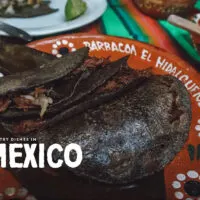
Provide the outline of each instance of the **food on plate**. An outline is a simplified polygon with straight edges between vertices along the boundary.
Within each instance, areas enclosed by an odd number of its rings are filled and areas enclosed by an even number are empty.
[[[72,20],[82,15],[86,12],[87,8],[87,6],[86,2],[85,2],[82,0],[68,0],[65,8],[65,12],[66,20]]]
[[[184,85],[175,77],[164,75],[154,75],[150,69],[138,71],[130,68],[127,63],[128,56],[112,62],[109,58],[88,57],[88,49],[86,47],[69,54],[58,60],[54,60],[45,64],[40,68],[8,75],[0,80],[0,89],[1,101],[0,105],[1,115],[1,126],[15,137],[34,137],[47,148],[53,144],[61,144],[65,146],[71,143],[75,143],[81,146],[83,154],[83,162],[77,169],[70,169],[64,165],[59,169],[51,169],[46,171],[38,169],[29,174],[34,179],[35,173],[43,174],[43,179],[59,181],[55,182],[48,181],[48,186],[44,187],[42,193],[47,193],[55,187],[51,184],[61,185],[55,191],[60,191],[62,197],[70,196],[72,191],[68,190],[61,191],[63,180],[76,183],[83,186],[81,180],[92,180],[93,184],[97,183],[126,186],[162,170],[175,156],[181,149],[187,140],[191,122],[191,106],[190,97]],[[40,186],[33,182],[25,186],[37,195],[41,192]],[[25,185],[24,178],[27,170],[12,171]],[[55,161],[63,157],[62,153],[55,151],[53,155]],[[72,160],[75,155],[71,154]]]
[[[44,53],[31,48],[25,47],[27,46],[17,44],[9,43],[6,41],[0,41],[0,72],[5,75],[13,74],[13,73],[26,71],[27,70],[41,67],[42,65],[55,59],[55,57],[50,54]],[[12,58],[12,59],[9,58],[13,57]]]
[[[54,61],[42,66],[38,69],[38,68],[31,70],[25,71],[21,73],[18,73],[3,77],[0,81],[0,96],[9,94],[12,92],[16,92],[23,89],[27,90],[38,86],[52,81],[57,79],[63,77],[73,70],[77,68],[82,62],[86,56],[88,52],[88,47],[87,49],[86,47],[81,49],[76,52],[69,54],[61,59],[59,60],[54,60]]]
[[[191,11],[194,6],[194,5],[196,2],[196,0],[162,0],[158,1],[154,0],[133,0],[134,2],[138,7],[141,11],[150,16],[157,18],[166,18],[171,14],[183,15],[187,15]]]
[[[42,116],[50,116],[54,115],[59,112],[73,104],[92,92],[107,81],[108,79],[119,71],[120,65],[114,63],[107,67],[98,67],[103,66],[109,61],[103,59],[91,58],[87,58],[83,64],[79,66],[79,68],[74,71],[70,76],[60,80],[57,80],[56,83],[46,87],[41,88],[36,88],[36,90],[41,90],[43,94],[49,93],[48,97],[52,99],[54,102],[45,112]],[[5,119],[10,119],[18,117],[18,119],[22,118],[26,118],[30,116],[38,118],[40,111],[38,107],[31,103],[31,99],[35,96],[34,92],[24,96],[20,96],[14,99],[16,103],[15,108],[8,108],[5,113],[1,113],[1,117]],[[24,112],[24,109],[26,109],[29,108],[29,111]],[[97,70],[94,69],[97,68]],[[54,74],[51,75],[54,76]],[[18,109],[21,108],[21,110]]]
[[[153,174],[163,169],[175,156],[181,149],[186,141],[189,132],[191,119],[190,98],[183,85],[175,78],[167,76],[153,76],[148,78],[143,82],[137,86],[135,90],[130,89],[126,94],[111,102],[89,111],[66,122],[62,121],[52,128],[39,132],[40,139],[45,143],[45,135],[50,135],[51,141],[57,142],[65,141],[69,141],[78,144],[82,147],[83,155],[84,159],[80,167],[72,170],[76,175],[85,177],[109,184],[129,184],[134,180],[140,179]],[[58,135],[53,135],[57,130]]]
[[[69,54],[63,58],[59,60],[54,60],[50,63],[34,69],[6,76],[0,79],[0,85],[2,86],[0,89],[0,96],[2,96],[3,102],[5,97],[14,103],[18,108],[25,109],[37,106],[41,106],[41,110],[40,115],[43,116],[49,104],[53,104],[53,100],[47,96],[48,91],[42,88],[39,88],[40,85],[47,84],[55,80],[63,77],[78,67],[82,62],[88,53],[88,48],[83,48],[73,53]],[[21,107],[22,101],[24,107]],[[20,96],[15,94],[20,93]],[[8,109],[3,109],[4,112]],[[27,93],[28,89],[30,91]]]
[[[2,109],[1,118],[7,121],[9,120],[16,119],[14,123],[4,123],[4,126],[9,130],[15,135],[25,135],[31,131],[36,130],[41,128],[40,126],[45,127],[58,121],[63,117],[68,118],[89,108],[94,107],[102,103],[120,95],[123,91],[127,90],[127,88],[136,86],[138,84],[143,81],[143,79],[150,75],[150,71],[142,71],[137,73],[128,67],[124,67],[124,64],[127,58],[126,57],[118,61],[111,63],[107,63],[107,67],[102,64],[94,66],[88,65],[88,60],[85,61],[84,64],[88,69],[83,71],[75,77],[71,77],[69,81],[67,77],[63,80],[57,82],[58,86],[54,85],[51,89],[52,95],[50,94],[47,98],[51,98],[54,103],[48,107],[45,111],[44,117],[38,121],[39,114],[41,113],[39,109],[26,102],[34,97],[30,95],[25,97],[30,99],[24,99],[24,96],[19,97],[14,99],[15,105],[14,109],[8,107],[4,110]],[[92,58],[96,62],[97,58]],[[2,108],[4,109],[4,104],[2,104]],[[3,102],[6,100],[2,97]],[[64,108],[66,111],[62,112]],[[61,98],[57,97],[61,96]]]
[[[57,11],[59,9],[53,9],[49,7],[50,1],[38,0],[1,0],[0,3],[0,16],[8,18],[9,17],[20,17],[25,18],[38,16],[52,13]]]
[[[80,145],[82,149],[84,159],[80,167],[73,169],[68,169],[79,176],[110,184],[129,184],[134,181],[145,177],[161,170],[170,162],[181,149],[186,141],[189,132],[191,119],[190,97],[182,84],[177,79],[170,76],[156,76],[152,75],[144,80],[134,88],[130,87],[126,93],[107,103],[104,103],[98,107],[94,108],[67,120],[65,118],[65,114],[61,113],[62,117],[54,124],[53,119],[50,127],[30,135],[37,138],[40,143],[47,145],[56,143],[64,145],[75,143]],[[63,169],[56,171],[60,176],[64,176],[65,171]],[[60,159],[63,155],[55,153],[54,160]]]

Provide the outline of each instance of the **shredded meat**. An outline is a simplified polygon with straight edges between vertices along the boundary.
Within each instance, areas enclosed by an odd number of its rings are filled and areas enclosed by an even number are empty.
[[[14,102],[16,108],[25,110],[26,111],[34,108],[41,107],[40,115],[41,119],[45,114],[50,104],[53,104],[53,100],[49,95],[50,90],[42,87],[37,87],[39,88],[35,88],[35,90],[30,93],[26,95],[22,95],[16,96],[10,100],[8,99],[0,99],[0,112],[2,112],[6,110],[9,106],[12,99],[12,102]],[[108,64],[110,63],[109,56],[108,58],[104,58],[88,57],[90,58],[86,59],[82,66],[77,69],[73,72],[73,75],[82,71],[89,68],[103,67]],[[111,81],[108,84],[104,89],[108,90],[112,90],[112,88],[115,88],[117,83]]]
[[[0,112],[2,112],[6,111],[9,106],[11,102],[8,98],[1,98],[0,101]]]
[[[125,84],[125,85],[129,83],[134,78],[135,74],[131,73],[133,74],[124,75],[119,77],[117,77],[113,80],[107,82],[105,86],[100,87],[97,91],[97,93],[105,92],[107,91],[111,91],[115,90],[119,88],[123,85]]]
[[[83,65],[75,70],[74,69],[73,75],[75,75],[84,70],[84,69],[91,68],[101,67],[99,66],[103,67],[108,64],[110,63],[109,57],[107,58],[102,58],[91,57],[87,58],[84,62]]]
[[[94,68],[98,66],[102,66],[103,67],[109,63],[110,63],[109,58],[100,58],[92,57],[87,59],[86,59],[83,65],[85,67],[90,68]]]
[[[118,87],[118,83],[117,82],[113,80],[114,81],[109,81],[104,87],[98,88],[100,89],[96,92],[102,93],[100,92],[111,91],[114,89]]]
[[[44,92],[47,92],[47,89],[43,88],[35,88],[35,91],[32,93],[33,97],[34,95],[36,99],[39,95],[46,93]]]
[[[129,83],[129,81],[133,79],[133,75],[131,73],[130,75],[126,75],[119,78],[119,80],[121,83],[125,83],[125,84]]]
[[[37,107],[39,106],[33,105],[32,101],[33,103],[34,98],[31,96],[26,95],[28,96],[24,96],[16,97],[14,99],[14,103],[16,104],[16,108],[20,109],[24,109],[24,111],[28,110],[28,109]]]

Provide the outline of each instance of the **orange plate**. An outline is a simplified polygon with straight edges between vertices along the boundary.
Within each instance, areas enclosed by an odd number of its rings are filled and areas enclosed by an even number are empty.
[[[98,57],[106,57],[110,56],[112,61],[127,55],[131,55],[128,62],[131,67],[135,69],[143,69],[152,67],[154,74],[169,74],[174,76],[183,82],[191,95],[193,117],[188,141],[187,142],[182,150],[175,158],[165,169],[165,179],[166,183],[167,199],[171,200],[180,199],[199,199],[196,197],[192,197],[184,191],[184,186],[186,182],[193,181],[200,181],[200,146],[198,147],[200,143],[200,83],[199,85],[200,75],[190,65],[178,57],[153,46],[136,41],[127,39],[101,35],[73,34],[75,35],[66,35],[42,39],[42,40],[31,42],[28,46],[35,49],[56,55],[57,57],[61,57],[61,53],[67,50],[70,52],[84,46],[90,46],[90,55]],[[19,185],[9,173],[4,170],[0,170],[0,178],[4,179],[0,181],[0,192],[3,192],[6,187],[19,187]],[[189,151],[188,149],[193,149],[193,151]]]

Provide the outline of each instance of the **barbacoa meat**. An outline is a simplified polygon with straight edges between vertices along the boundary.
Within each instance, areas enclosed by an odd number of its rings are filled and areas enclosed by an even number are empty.
[[[59,79],[51,88],[48,96],[52,99],[52,105],[45,111],[45,116],[52,116],[80,100],[89,94],[108,81],[111,77],[115,75],[126,62],[128,58],[128,56],[116,62],[109,62],[105,60],[94,58],[87,58],[83,64],[73,72],[59,81]],[[34,102],[39,98],[35,98],[35,94],[28,95],[21,95],[20,97],[14,98],[15,103],[17,99],[17,106],[12,107],[5,112],[1,113],[0,117],[4,119],[12,119],[17,117],[18,119],[22,118],[33,117],[38,117],[39,113],[38,109],[33,109],[26,112],[16,108],[27,108],[29,109],[37,107]],[[91,66],[91,61],[94,63]]]
[[[163,169],[175,156],[181,149],[186,141],[189,132],[191,120],[191,116],[190,97],[182,83],[175,78],[170,76],[153,76],[148,78],[144,81],[134,90],[129,89],[129,91],[121,97],[116,99],[109,103],[107,103],[76,116],[71,119],[59,121],[57,124],[33,135],[42,143],[48,145],[56,143],[61,144],[64,146],[71,143],[75,143],[81,146],[83,153],[83,162],[81,166],[72,171],[78,176],[82,176],[102,182],[113,184],[127,184],[159,171]],[[63,155],[56,155],[54,159],[59,158]]]
[[[48,108],[45,115],[43,119],[40,120],[41,123],[36,123],[41,126],[35,126],[35,122],[38,121],[35,117],[37,114],[37,110],[28,110],[24,112],[20,111],[15,112],[15,109],[11,109],[6,112],[0,115],[3,116],[4,120],[3,124],[5,128],[15,135],[27,135],[30,130],[37,130],[54,124],[59,121],[63,118],[69,118],[90,108],[95,107],[101,104],[121,95],[125,91],[131,88],[134,88],[143,81],[150,76],[152,76],[151,70],[136,71],[128,67],[126,62],[129,57],[125,57],[121,59],[108,65],[94,71],[89,77],[79,84],[73,94],[64,98],[59,102]],[[25,108],[30,106],[28,101],[23,102],[25,107]],[[14,120],[9,120],[10,115]],[[30,123],[30,117],[33,123]]]
[[[18,92],[18,91],[31,89],[50,82],[63,77],[70,73],[70,72],[78,67],[84,60],[88,54],[88,48],[83,48],[75,52],[69,54],[62,58],[58,60],[55,60],[48,64],[48,66],[43,66],[42,68],[38,69],[37,68],[32,70],[22,72],[11,75],[6,76],[0,79],[0,96],[6,95],[12,93]]]
[[[60,72],[55,70],[59,75],[55,77],[52,73],[34,80],[34,84],[26,82],[24,87],[16,87],[16,83],[11,86],[7,84],[6,92],[2,90],[4,82],[0,80],[0,93],[2,98],[1,103],[3,110],[1,114],[1,123],[5,129],[14,136],[19,137],[36,137],[39,143],[44,143],[46,148],[51,145],[56,143],[60,144],[64,147],[71,143],[75,143],[81,146],[83,153],[83,161],[80,167],[74,169],[70,169],[65,166],[57,170],[51,170],[52,173],[41,172],[48,180],[68,180],[80,185],[85,186],[78,180],[93,180],[92,184],[98,183],[115,185],[130,185],[136,181],[160,171],[168,164],[183,147],[188,137],[191,121],[191,106],[190,97],[184,85],[177,79],[171,76],[165,76],[153,75],[150,69],[141,71],[134,70],[128,67],[127,62],[127,57],[111,63],[108,59],[89,58],[85,52],[79,63],[72,70],[61,76]],[[45,115],[41,118],[34,114],[39,111],[28,100],[36,100],[41,95],[45,95],[53,100],[52,105],[49,105]],[[22,170],[19,172],[14,172],[17,176],[23,182],[27,170]],[[33,184],[29,188],[34,188],[33,191],[39,194],[40,188]],[[53,190],[52,185],[50,181],[44,193],[48,193],[48,190]],[[54,157],[55,160],[64,156],[56,151]],[[60,191],[64,198],[68,193],[71,197],[71,191]],[[4,77],[13,83],[15,75]],[[22,80],[27,72],[21,72]],[[59,63],[63,64],[64,57]],[[56,174],[57,178],[51,176]],[[20,107],[18,111],[16,106]],[[45,67],[49,67],[48,63]],[[8,100],[12,100],[11,104]]]
[[[83,48],[75,52],[71,53],[60,59],[54,60],[52,62],[44,64],[39,68],[35,68],[31,70],[10,74],[0,79],[0,91],[0,99],[5,99],[14,103],[16,108],[27,109],[37,107],[41,107],[40,115],[42,117],[45,113],[49,105],[53,103],[53,99],[44,92],[49,92],[44,88],[40,88],[44,85],[48,84],[62,78],[66,76],[79,67],[80,67],[88,55],[88,48]],[[7,111],[7,109],[2,109],[1,108],[2,112]]]

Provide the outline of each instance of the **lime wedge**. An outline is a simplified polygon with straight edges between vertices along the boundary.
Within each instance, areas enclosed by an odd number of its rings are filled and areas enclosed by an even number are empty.
[[[80,16],[80,15],[84,14],[85,10],[86,12],[87,6],[86,2],[85,2],[82,0],[68,0],[65,8],[65,12],[66,20],[72,20]]]

